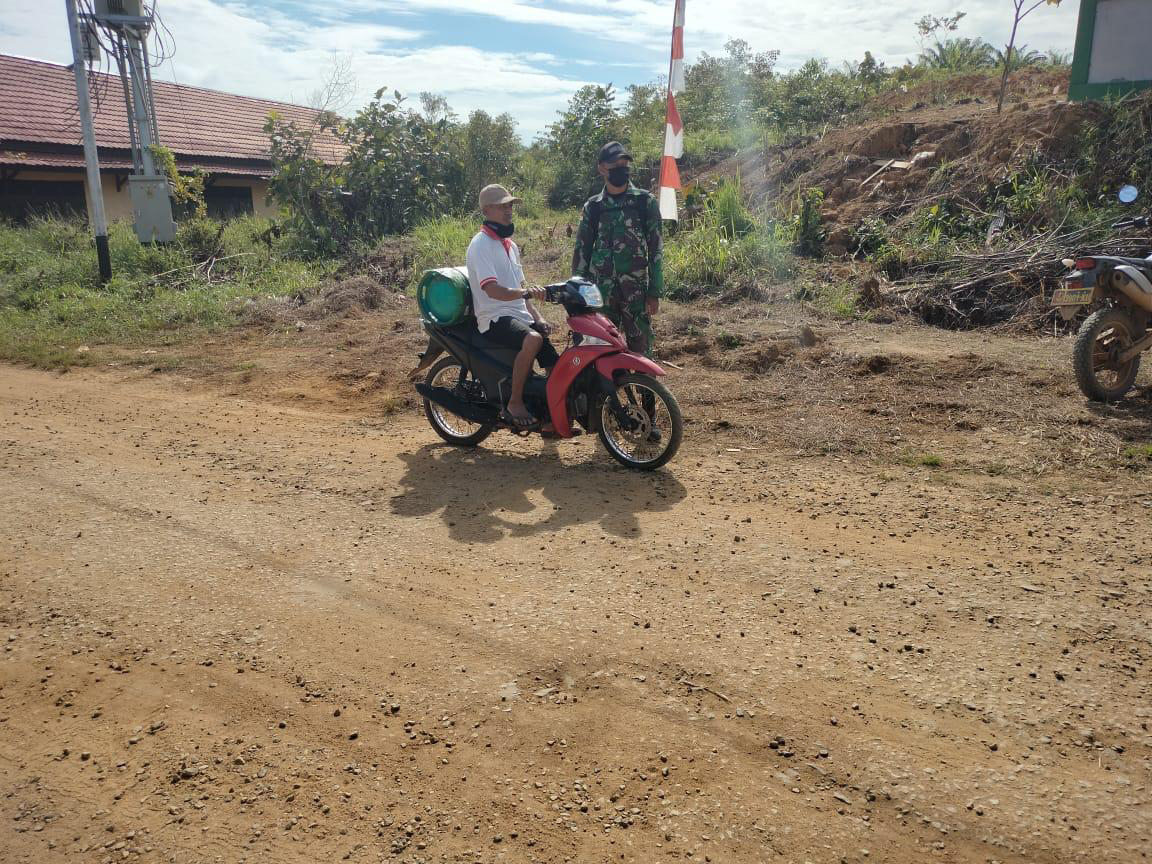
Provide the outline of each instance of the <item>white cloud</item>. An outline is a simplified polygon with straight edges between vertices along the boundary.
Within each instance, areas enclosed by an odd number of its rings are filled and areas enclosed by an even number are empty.
[[[635,70],[636,80],[654,80],[665,68],[671,22],[672,0],[422,0],[282,0],[275,8],[255,0],[184,0],[160,3],[160,11],[176,39],[176,55],[159,76],[188,84],[288,101],[306,101],[332,67],[334,53],[348,58],[360,88],[352,105],[362,104],[381,85],[414,94],[425,89],[445,95],[460,115],[478,108],[514,114],[527,138],[542,130],[582,82],[608,77],[590,47],[607,44],[616,63]],[[861,58],[866,49],[885,62],[897,63],[917,54],[914,20],[925,13],[948,14],[957,6],[969,12],[958,35],[979,36],[1001,46],[1010,27],[1010,0],[907,0],[867,4],[852,0],[687,0],[686,49],[690,60],[704,50],[716,54],[733,35],[747,40],[755,50],[781,49],[781,67],[791,69],[813,55],[836,61]],[[71,57],[62,2],[39,5],[0,0],[0,51],[67,63]],[[497,54],[468,45],[439,44],[427,15],[445,20],[454,15],[481,15],[507,22],[551,27],[571,44],[570,52],[532,44],[511,44]],[[1060,9],[1042,6],[1023,23],[1019,40],[1034,48],[1072,48],[1078,5],[1076,0],[1065,0]]]

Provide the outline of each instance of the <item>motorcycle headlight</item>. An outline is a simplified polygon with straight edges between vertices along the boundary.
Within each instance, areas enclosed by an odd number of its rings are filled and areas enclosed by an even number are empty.
[[[603,308],[603,297],[597,285],[589,283],[584,283],[579,286],[579,293],[588,308],[593,309],[599,309]]]

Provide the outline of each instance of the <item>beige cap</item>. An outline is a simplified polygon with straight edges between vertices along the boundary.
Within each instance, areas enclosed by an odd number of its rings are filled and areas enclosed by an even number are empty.
[[[483,188],[479,194],[479,205],[482,211],[485,207],[496,205],[510,203],[518,203],[523,200],[510,194],[507,188],[498,184],[492,184]]]

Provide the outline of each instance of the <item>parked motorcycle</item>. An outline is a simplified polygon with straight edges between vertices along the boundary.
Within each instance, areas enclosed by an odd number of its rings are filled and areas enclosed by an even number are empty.
[[[1072,271],[1065,276],[1063,287],[1055,291],[1051,303],[1065,320],[1070,320],[1084,307],[1098,303],[1101,307],[1088,316],[1079,329],[1073,351],[1073,365],[1078,386],[1087,398],[1103,402],[1117,401],[1125,396],[1136,382],[1142,354],[1152,346],[1152,256],[1145,259],[1110,256],[1087,256],[1074,259],[1064,259],[1062,263]],[[1152,223],[1152,216],[1126,218],[1113,224],[1112,228],[1147,227]],[[1134,203],[1139,193],[1134,186],[1125,186],[1118,196],[1123,203]]]
[[[546,299],[564,306],[573,338],[549,376],[530,375],[524,390],[525,404],[535,417],[554,426],[554,436],[565,440],[579,433],[580,428],[597,433],[609,454],[626,467],[651,471],[667,463],[676,453],[682,440],[683,422],[678,402],[659,379],[666,372],[649,358],[630,352],[622,333],[599,311],[604,307],[601,292],[595,284],[575,277],[565,282],[546,286]],[[442,439],[456,446],[476,446],[497,429],[505,428],[522,435],[501,419],[501,408],[507,403],[515,351],[490,343],[470,318],[449,327],[424,321],[432,347],[448,354],[431,366],[424,382],[417,385],[429,423]]]

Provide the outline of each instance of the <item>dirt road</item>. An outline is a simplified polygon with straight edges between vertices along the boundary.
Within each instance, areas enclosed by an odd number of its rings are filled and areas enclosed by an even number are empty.
[[[699,426],[671,470],[641,477],[611,466],[592,440],[557,448],[500,435],[472,453],[443,448],[415,415],[372,421],[189,392],[172,383],[0,370],[0,858],[5,862],[570,862],[1006,862],[1142,861],[1152,847],[1149,633],[1152,493],[1125,495],[1118,485],[1067,487],[911,467],[885,470],[839,458],[800,458],[711,439]]]

